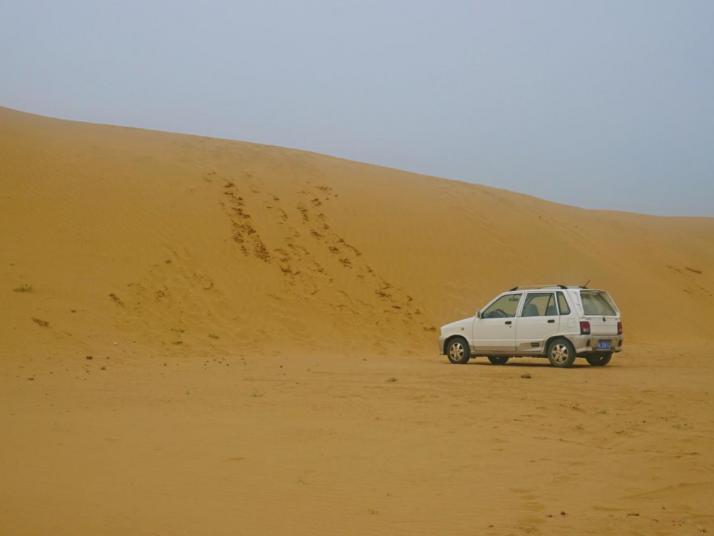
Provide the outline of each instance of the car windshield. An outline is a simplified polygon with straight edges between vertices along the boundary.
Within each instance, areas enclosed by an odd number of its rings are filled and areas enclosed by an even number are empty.
[[[600,316],[615,316],[616,312],[609,295],[603,291],[580,291],[581,298],[585,315]]]

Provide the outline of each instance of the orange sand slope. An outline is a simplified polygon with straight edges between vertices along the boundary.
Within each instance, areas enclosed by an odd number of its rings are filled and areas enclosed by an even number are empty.
[[[491,188],[427,177],[296,151],[236,142],[54,120],[0,109],[0,520],[0,535],[250,534],[461,535],[700,534],[714,532],[714,423],[712,325],[714,314],[714,218],[664,218],[577,209]],[[585,282],[612,290],[624,313],[627,350],[605,369],[581,363],[569,371],[549,367],[547,361],[525,360],[499,367],[479,361],[458,368],[435,356],[438,324],[468,315],[496,292],[521,282]]]
[[[294,150],[225,140],[56,120],[0,108],[0,293],[0,336],[4,350],[20,356],[52,351],[98,351],[110,345],[115,353],[144,347],[158,353],[212,355],[228,352],[334,351],[403,354],[435,351],[438,325],[470,314],[494,294],[520,282],[585,282],[611,290],[623,311],[628,342],[646,342],[709,339],[714,315],[714,218],[668,218],[574,208],[493,188],[428,177]]]

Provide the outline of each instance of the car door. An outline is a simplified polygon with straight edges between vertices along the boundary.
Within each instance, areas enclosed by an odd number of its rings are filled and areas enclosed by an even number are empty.
[[[555,292],[528,292],[524,298],[523,305],[515,321],[516,327],[516,348],[518,352],[533,353],[540,353],[544,351],[544,344],[547,339],[558,332],[560,320],[556,303]]]
[[[515,348],[515,336],[514,321],[522,295],[522,293],[508,293],[500,296],[483,309],[474,324],[474,334],[472,343],[477,352],[500,354],[513,352]]]

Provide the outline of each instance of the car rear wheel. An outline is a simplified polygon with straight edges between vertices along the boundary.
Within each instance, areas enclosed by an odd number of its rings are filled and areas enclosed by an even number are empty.
[[[586,358],[588,362],[591,366],[599,366],[601,367],[607,365],[610,361],[613,353],[603,353],[601,354],[588,355]]]
[[[550,342],[548,346],[547,355],[552,366],[560,368],[567,368],[571,367],[576,357],[574,348],[571,342],[564,338],[557,338]]]
[[[510,357],[500,356],[488,356],[488,360],[494,365],[504,365],[508,362],[509,358]]]
[[[470,358],[470,348],[466,340],[460,337],[456,337],[448,342],[447,347],[447,357],[452,364],[464,364],[468,362]]]

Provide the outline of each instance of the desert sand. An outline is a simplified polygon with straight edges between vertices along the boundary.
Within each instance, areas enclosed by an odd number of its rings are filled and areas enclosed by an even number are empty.
[[[671,218],[575,208],[485,186],[424,176],[295,150],[225,140],[58,120],[0,109],[0,534],[698,534],[714,531],[714,227],[713,218]],[[478,360],[466,366],[451,366],[435,351],[439,325],[471,314],[495,293],[522,283],[584,283],[611,290],[623,312],[626,346],[607,368],[553,369],[535,358],[496,368]]]

